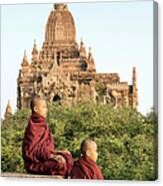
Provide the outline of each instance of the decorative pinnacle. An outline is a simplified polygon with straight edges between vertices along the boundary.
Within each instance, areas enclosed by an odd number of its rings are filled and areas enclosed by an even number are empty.
[[[92,49],[93,48],[89,47],[89,53],[92,53]]]
[[[81,38],[80,45],[83,46],[84,44],[82,36]]]
[[[9,98],[8,100],[8,104],[6,104],[10,107],[11,107],[11,103]]]
[[[23,60],[21,65],[23,66],[27,66],[28,64],[28,59],[26,54],[26,50],[24,50],[24,55]]]
[[[67,4],[61,3],[58,3],[54,4],[54,9],[57,10],[61,11],[68,10]]]
[[[28,57],[26,55],[26,48],[24,51],[24,57]]]
[[[136,85],[136,67],[133,67],[133,72],[132,76],[133,80],[133,85],[137,86]]]
[[[33,49],[37,50],[37,46],[36,39],[34,39],[34,45]]]
[[[38,45],[36,43],[36,39],[34,39],[34,46]]]
[[[28,61],[27,54],[26,55],[26,50],[24,50],[24,55],[23,60]]]
[[[89,48],[88,51],[89,49],[88,57],[89,59],[93,59],[92,48],[90,46]]]
[[[8,114],[12,114],[12,108],[10,100],[8,100],[8,103],[6,107],[6,114],[5,112],[6,116]]]

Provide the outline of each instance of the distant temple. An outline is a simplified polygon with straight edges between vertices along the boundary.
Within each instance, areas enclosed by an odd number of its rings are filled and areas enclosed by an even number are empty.
[[[5,120],[6,119],[12,116],[13,112],[12,114],[13,110],[12,112],[12,107],[10,101],[11,100],[8,100],[8,104],[7,104],[4,116]]]
[[[18,83],[17,90],[17,106],[19,109],[24,108],[28,108],[30,103],[31,97],[34,95],[39,95],[45,97],[48,102],[57,102],[61,104],[70,106],[87,100],[91,100],[96,103],[112,104],[114,107],[125,106],[131,106],[132,108],[136,108],[138,104],[137,88],[136,69],[137,68],[133,67],[132,81],[132,85],[128,85],[128,82],[120,82],[120,76],[116,73],[97,73],[96,70],[94,58],[91,49],[87,52],[83,41],[81,39],[80,46],[76,41],[76,30],[74,20],[66,4],[61,3],[54,5],[54,10],[52,10],[47,21],[46,27],[45,38],[41,50],[36,49],[38,48],[35,40],[32,52],[32,58],[30,64],[25,50],[17,82]]]

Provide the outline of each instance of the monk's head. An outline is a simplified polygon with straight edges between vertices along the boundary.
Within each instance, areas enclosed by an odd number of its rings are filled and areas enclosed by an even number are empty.
[[[87,139],[83,141],[81,145],[81,149],[80,147],[81,152],[83,155],[88,157],[94,161],[96,162],[98,156],[97,149],[97,145],[93,140]]]
[[[31,103],[31,108],[32,112],[36,112],[37,113],[45,118],[46,118],[48,112],[47,105],[45,99],[44,99],[40,97],[36,96],[32,98]]]

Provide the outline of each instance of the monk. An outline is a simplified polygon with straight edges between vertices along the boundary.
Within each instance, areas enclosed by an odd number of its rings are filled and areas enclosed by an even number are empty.
[[[89,139],[87,139],[82,142],[80,150],[81,150],[82,156],[74,163],[71,174],[71,178],[74,179],[104,179],[104,178],[102,174],[100,169],[95,162],[96,162],[98,155],[97,150],[97,146],[95,142]]]
[[[25,131],[23,143],[22,148],[22,152],[24,161],[25,169],[26,169],[28,173],[37,174],[58,175],[60,175],[66,178],[68,177],[71,171],[72,167],[72,157],[70,152],[68,151],[56,151],[54,147],[54,141],[50,130],[45,120],[46,117],[48,112],[47,105],[45,100],[39,97],[35,96],[32,100],[31,103],[31,107],[32,113],[30,119],[29,117],[28,125]]]

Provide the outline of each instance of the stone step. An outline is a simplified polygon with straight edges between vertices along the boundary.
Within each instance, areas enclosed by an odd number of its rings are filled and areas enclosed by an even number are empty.
[[[5,172],[1,173],[1,176],[4,177],[14,177],[29,178],[47,178],[60,179],[64,179],[64,177],[59,175],[39,175],[35,174],[21,173],[16,173],[8,172]]]

